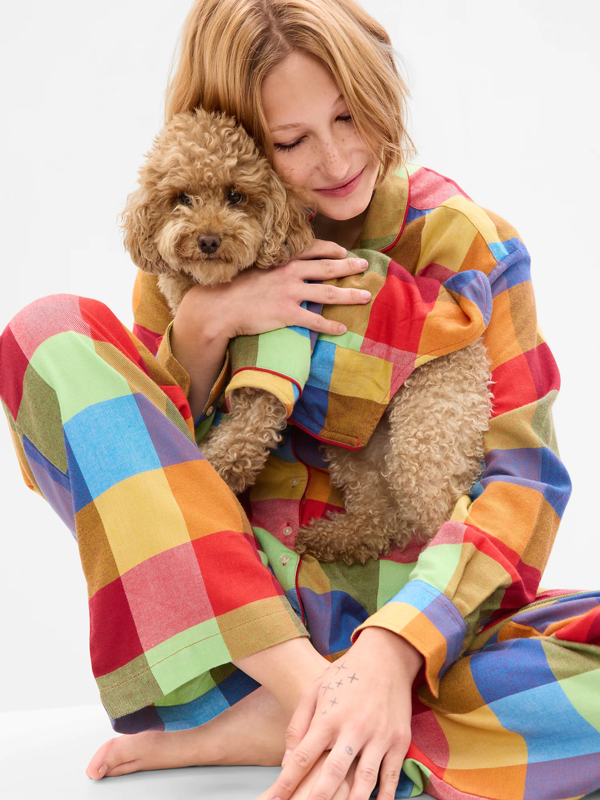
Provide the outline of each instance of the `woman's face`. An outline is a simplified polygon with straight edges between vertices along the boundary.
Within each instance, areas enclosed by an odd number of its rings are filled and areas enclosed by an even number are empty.
[[[314,199],[314,206],[323,216],[337,220],[348,220],[364,212],[370,201],[380,165],[371,159],[364,141],[357,131],[350,117],[347,105],[331,74],[321,61],[301,51],[295,51],[267,76],[263,82],[261,96],[268,127],[274,146],[274,166],[277,173],[294,185],[304,187]],[[352,186],[336,191],[330,189],[350,182]]]

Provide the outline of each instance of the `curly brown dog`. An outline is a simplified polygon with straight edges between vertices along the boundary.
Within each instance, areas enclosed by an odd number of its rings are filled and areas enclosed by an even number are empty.
[[[271,268],[286,263],[309,248],[314,238],[308,219],[308,201],[281,181],[248,134],[233,118],[199,109],[176,115],[157,137],[139,174],[139,188],[129,196],[122,217],[126,248],[139,269],[155,274],[173,315],[193,283],[208,285],[229,281],[248,266]],[[392,546],[405,547],[412,540],[426,542],[449,516],[458,498],[469,491],[480,476],[483,458],[483,433],[488,429],[491,407],[490,377],[487,354],[481,339],[463,349],[430,361],[413,372],[393,398],[368,444],[357,452],[329,445],[323,446],[333,485],[342,491],[346,511],[300,528],[294,549],[323,561],[363,562],[389,553]],[[230,416],[211,430],[200,446],[203,454],[236,494],[253,484],[287,423],[285,407],[270,393],[248,388],[235,390],[230,397]]]

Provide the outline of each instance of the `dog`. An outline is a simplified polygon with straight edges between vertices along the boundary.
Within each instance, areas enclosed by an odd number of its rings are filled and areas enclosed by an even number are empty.
[[[267,269],[276,268],[307,250],[315,239],[308,220],[309,200],[302,192],[281,180],[244,128],[227,114],[208,112],[200,107],[174,116],[157,137],[139,173],[139,188],[129,195],[122,219],[125,247],[139,269],[154,274],[174,316],[184,295],[194,284],[211,285],[232,281],[240,271],[252,266]],[[332,445],[322,446],[333,486],[341,489],[346,511],[313,521],[299,530],[293,549],[326,562],[364,563],[413,542],[426,543],[450,515],[458,497],[469,492],[480,477],[483,459],[483,435],[489,426],[492,397],[487,352],[481,338],[465,348],[429,361],[414,371],[395,394],[366,446],[356,452]],[[200,450],[236,495],[254,483],[287,423],[285,407],[272,393],[245,387],[231,392],[228,418],[212,428],[200,445]]]

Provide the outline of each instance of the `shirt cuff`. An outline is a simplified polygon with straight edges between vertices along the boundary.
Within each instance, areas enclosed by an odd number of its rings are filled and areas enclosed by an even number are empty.
[[[425,678],[432,694],[437,698],[439,690],[439,680],[450,666],[459,658],[466,633],[466,623],[452,602],[432,585],[420,580],[412,580],[407,583],[398,594],[384,605],[353,632],[350,640],[354,643],[363,629],[370,626],[382,627],[400,635],[421,653],[425,661]]]
[[[194,422],[195,429],[198,429],[203,423],[207,422],[211,424],[218,407],[221,395],[222,396],[229,377],[228,373],[229,369],[230,357],[228,348],[225,355],[225,360],[222,368],[215,382],[212,387],[205,405],[200,415]]]

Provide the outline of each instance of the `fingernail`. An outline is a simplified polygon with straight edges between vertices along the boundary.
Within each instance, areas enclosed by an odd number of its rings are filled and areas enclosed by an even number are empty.
[[[345,325],[341,324],[339,324],[339,328],[338,329],[340,334],[342,334],[346,332],[347,331],[347,327]]]
[[[369,265],[367,260],[362,258],[360,259],[359,260],[359,264],[362,268],[366,269]]]
[[[104,763],[99,769],[98,771],[100,778],[103,778],[106,773],[108,770],[108,766]]]
[[[361,298],[366,301],[367,301],[371,299],[371,294],[369,291],[365,290],[361,290]]]
[[[289,757],[291,750],[289,749],[288,748],[285,752],[282,762],[282,766],[284,766]],[[277,800],[277,798],[273,799],[276,800]]]

